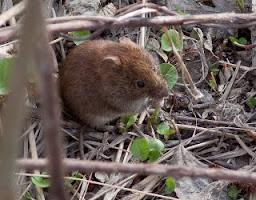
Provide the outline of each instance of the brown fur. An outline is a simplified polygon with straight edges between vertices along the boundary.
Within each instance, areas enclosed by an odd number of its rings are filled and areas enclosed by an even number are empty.
[[[78,119],[87,124],[93,127],[101,127],[106,123],[118,117],[128,114],[142,111],[148,104],[147,100],[160,101],[168,94],[167,85],[165,81],[153,70],[154,60],[151,55],[128,39],[123,39],[120,43],[104,40],[95,40],[86,42],[73,49],[67,57],[64,64],[60,70],[60,85],[61,95],[65,104]],[[140,88],[135,84],[139,80],[143,80],[145,84],[145,88]]]

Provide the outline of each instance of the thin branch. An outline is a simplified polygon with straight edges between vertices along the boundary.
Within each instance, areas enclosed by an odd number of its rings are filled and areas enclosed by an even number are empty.
[[[25,6],[25,2],[23,1],[19,2],[19,3],[15,5],[11,8],[5,12],[0,15],[0,26],[4,25],[5,23],[13,17],[19,14],[24,10]]]
[[[117,16],[123,15],[133,11],[136,10],[143,8],[150,8],[155,9],[161,13],[165,14],[166,15],[178,15],[178,13],[174,11],[169,10],[166,6],[161,6],[157,4],[145,2],[146,3],[142,3],[138,4],[139,3],[132,4],[123,8],[119,9],[117,12]]]
[[[256,22],[256,14],[254,13],[243,14],[239,13],[221,13],[219,14],[205,14],[197,15],[175,16],[159,16],[150,18],[134,17],[129,18],[118,21],[118,18],[111,17],[91,16],[81,16],[59,17],[52,19],[48,19],[48,24],[47,28],[51,33],[55,33],[72,31],[83,30],[83,29],[90,30],[96,30],[100,28],[107,23],[111,23],[107,26],[110,28],[115,27],[124,27],[128,26],[133,27],[149,26],[154,27],[160,27],[166,25],[182,25],[203,24],[207,25],[207,24],[211,23],[211,26],[215,25],[217,26],[222,25],[238,27],[244,26],[246,24],[249,26]],[[13,38],[17,37],[17,25],[12,27],[4,28],[0,29],[0,43],[2,43],[10,40]]]
[[[226,121],[220,121],[204,119],[192,117],[185,116],[174,114],[172,114],[172,116],[175,120],[179,121],[196,122],[198,123],[212,125],[217,126],[221,125],[226,126],[236,126],[236,124],[232,122]]]
[[[145,41],[146,37],[145,39],[146,31],[146,27],[142,26],[141,28],[140,26],[140,34],[139,43],[142,48],[146,47],[145,46]],[[143,13],[141,17],[144,18],[146,18],[146,13]],[[146,1],[147,0],[142,0],[142,4],[145,5]]]
[[[170,44],[172,48],[173,53],[176,58],[180,68],[181,69],[182,77],[184,84],[185,87],[191,96],[196,100],[197,100],[203,97],[204,96],[196,86],[193,81],[191,76],[181,56],[178,52],[178,51],[175,46],[172,40],[168,34],[167,34],[169,41]],[[165,26],[165,32],[169,31],[168,30]],[[186,85],[186,81],[187,81],[190,88]],[[182,37],[182,35],[180,34],[181,36],[179,37]]]
[[[238,61],[237,66],[234,73],[233,74],[233,75],[229,83],[228,84],[228,85],[223,95],[220,99],[220,101],[224,102],[225,101],[226,101],[228,97],[233,85],[238,74],[241,62],[242,61]]]
[[[18,57],[14,66],[12,75],[10,83],[10,92],[7,103],[6,108],[4,106],[2,120],[3,118],[3,128],[0,134],[0,160],[5,161],[0,164],[0,177],[1,175],[0,184],[0,199],[10,199],[8,200],[15,199],[15,191],[13,177],[12,173],[13,173],[15,166],[14,159],[16,158],[17,146],[17,140],[19,132],[22,128],[23,118],[25,110],[24,108],[25,98],[25,76],[27,67],[31,62],[31,58],[30,54],[32,50],[30,40],[34,38],[33,31],[29,30],[34,21],[31,18],[28,13],[26,16],[25,14],[24,29],[22,33],[20,48],[22,51],[19,52]]]
[[[177,178],[188,177],[207,177],[212,179],[225,180],[248,183],[256,183],[256,173],[241,170],[237,171],[230,170],[217,168],[210,168],[190,167],[169,165],[157,164],[137,164],[125,163],[125,164],[109,162],[94,161],[82,160],[68,159],[64,159],[64,165],[68,171],[92,172],[99,171],[109,173],[128,173],[149,174],[153,174],[161,176],[172,176]],[[43,170],[47,164],[47,160],[43,159],[35,160],[20,159],[22,160],[17,160],[17,167],[20,168],[30,170],[38,169]]]
[[[51,178],[51,191],[52,199],[61,200],[65,200],[66,198],[64,190],[64,172],[62,164],[62,158],[63,156],[61,138],[59,127],[60,127],[60,113],[57,88],[56,86],[56,82],[53,78],[52,72],[54,71],[54,58],[48,43],[49,41],[43,16],[42,4],[41,0],[33,0],[28,2],[29,9],[28,7],[29,12],[33,12],[34,16],[32,17],[37,18],[37,24],[33,26],[33,29],[36,29],[35,34],[37,37],[37,41],[34,45],[35,57],[35,65],[38,66],[38,70],[40,75],[40,87],[42,106],[43,131],[44,131],[47,150],[47,156],[50,162],[48,167]]]

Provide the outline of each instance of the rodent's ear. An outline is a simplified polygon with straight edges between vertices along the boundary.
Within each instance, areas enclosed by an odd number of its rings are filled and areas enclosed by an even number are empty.
[[[104,57],[104,58],[102,62],[103,65],[110,66],[117,66],[121,65],[121,62],[118,56],[108,56]]]

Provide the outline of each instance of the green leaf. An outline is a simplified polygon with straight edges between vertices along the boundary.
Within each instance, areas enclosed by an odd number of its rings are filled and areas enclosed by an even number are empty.
[[[165,51],[169,52],[172,51],[171,44],[170,42],[172,41],[174,45],[177,50],[178,51],[182,51],[183,49],[183,41],[179,34],[176,30],[172,29],[169,29],[168,31],[164,33],[161,37],[161,48]]]
[[[72,173],[72,177],[79,179],[82,179],[83,177],[83,175],[78,171],[76,171]]]
[[[50,186],[49,178],[42,177],[38,176],[32,176],[32,177],[31,179],[33,184],[41,188],[49,188]]]
[[[230,36],[229,39],[233,44],[238,43],[239,43],[237,38],[233,36]]]
[[[229,39],[232,43],[232,44],[236,45],[234,44],[239,44],[244,45],[248,44],[248,42],[246,38],[244,37],[240,37],[238,40],[236,37],[232,36],[230,36]]]
[[[160,140],[156,139],[136,138],[138,139],[135,139],[131,147],[131,151],[133,156],[141,160],[142,161],[144,161],[148,160],[148,162],[153,162],[157,160],[161,155],[161,154],[164,149],[164,145]]]
[[[76,181],[77,183],[77,180],[71,179],[65,179],[64,181],[64,185],[70,188],[74,187],[71,185],[75,183]],[[73,171],[71,177],[77,179],[82,179],[83,177],[83,175],[77,171],[74,172]]]
[[[199,28],[193,28],[190,34],[190,38],[191,37],[197,40],[199,40],[202,44],[204,41],[204,36],[203,31]]]
[[[177,83],[178,75],[176,68],[172,65],[168,63],[163,63],[161,64],[160,65],[160,71],[162,75],[167,82],[169,89],[172,89],[175,85]]]
[[[176,12],[181,15],[186,16],[184,15],[188,15],[185,11],[185,9],[183,9],[178,5],[176,5]]]
[[[213,76],[214,76],[218,75],[219,71],[220,71],[218,67],[215,65],[214,65],[210,67],[210,72],[212,72]]]
[[[164,144],[161,140],[154,138],[152,139],[151,139],[147,142],[149,142],[149,148],[150,152],[152,150],[156,150],[160,152],[162,152],[164,149]]]
[[[237,200],[240,193],[241,193],[241,189],[239,189],[235,186],[234,185],[230,185],[228,188],[228,196],[233,200]]]
[[[30,192],[26,192],[24,196],[23,200],[33,200],[34,199],[31,194]]]
[[[242,12],[243,11],[245,7],[245,1],[243,0],[236,0],[236,4],[239,8]]]
[[[9,80],[13,62],[13,58],[3,58],[5,59],[0,59],[0,95],[7,95],[9,90],[8,85]]]
[[[124,125],[127,131],[127,129],[128,129],[135,124],[138,118],[138,114],[135,114],[131,115],[125,116],[121,118],[121,121]]]
[[[210,78],[208,84],[212,90],[216,92],[217,90],[217,83],[213,72],[210,72]]]
[[[247,99],[246,103],[249,107],[250,109],[254,109],[256,106],[256,97],[251,96]]]
[[[161,155],[161,152],[157,150],[151,150],[149,153],[148,158],[149,156],[148,162],[151,163],[156,162],[154,161],[158,160]]]
[[[174,193],[174,191],[176,187],[176,183],[173,177],[168,177],[165,182],[165,193],[167,194],[171,194],[173,191]]]
[[[240,37],[238,41],[238,43],[244,45],[248,44],[248,42],[246,38],[242,37]]]
[[[151,139],[147,142],[149,142],[149,151],[148,158],[149,158],[148,162],[153,162],[157,160],[158,160],[161,155],[163,150],[164,150],[164,146],[163,142],[158,139],[157,139],[153,138],[155,139]]]
[[[159,120],[160,108],[157,108],[157,110],[156,108],[152,114],[149,119],[152,125],[153,124],[157,124]]]
[[[134,140],[131,146],[131,152],[133,156],[141,160],[142,161],[144,161],[148,159],[149,151],[149,143],[147,139],[143,138],[138,138]]]
[[[90,31],[74,31],[76,32],[71,32],[71,35],[78,38],[80,37],[84,39],[83,40],[74,40],[74,42],[77,46],[78,45],[84,42],[85,41],[85,37],[86,38],[90,36]]]
[[[157,128],[157,133],[162,134],[160,135],[164,135],[165,139],[166,139],[168,140],[170,136],[174,134],[175,132],[175,130],[169,127],[170,126],[165,123],[162,123],[158,125]]]

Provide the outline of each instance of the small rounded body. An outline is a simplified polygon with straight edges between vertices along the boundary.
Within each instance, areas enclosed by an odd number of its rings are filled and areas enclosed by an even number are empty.
[[[81,122],[93,127],[101,127],[106,123],[118,117],[133,113],[140,112],[148,106],[149,102],[160,102],[164,97],[168,95],[167,83],[153,70],[155,64],[154,60],[150,54],[128,39],[124,39],[119,42],[120,43],[106,40],[94,40],[86,42],[74,48],[69,54],[60,70],[59,77],[60,90],[63,102],[75,117],[79,119]]]

